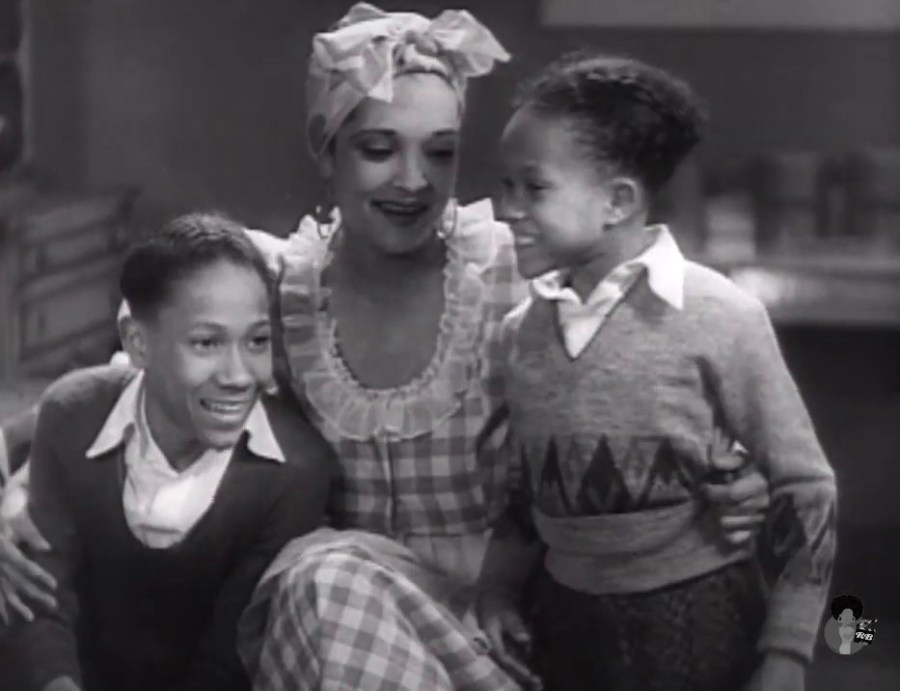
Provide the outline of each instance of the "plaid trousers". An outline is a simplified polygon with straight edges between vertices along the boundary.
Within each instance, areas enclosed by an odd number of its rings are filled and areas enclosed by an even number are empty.
[[[254,682],[254,691],[512,691],[519,688],[491,659],[487,640],[473,619],[473,589],[461,586],[420,562],[412,552],[390,539],[370,533],[322,529],[289,544],[262,579],[239,627],[239,650]]]

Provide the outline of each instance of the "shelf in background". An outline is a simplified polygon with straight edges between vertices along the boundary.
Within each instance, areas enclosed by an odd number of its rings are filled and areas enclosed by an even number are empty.
[[[798,325],[900,329],[900,257],[860,257],[833,255],[823,256],[810,255],[791,257],[765,257],[736,261],[697,256],[697,261],[723,272],[743,288],[758,297],[767,307],[774,323],[782,325]]]

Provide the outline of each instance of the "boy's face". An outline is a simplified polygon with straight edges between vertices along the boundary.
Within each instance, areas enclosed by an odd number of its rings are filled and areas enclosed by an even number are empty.
[[[262,388],[270,382],[272,375],[268,294],[262,279],[251,269],[225,261],[219,261],[199,269],[174,286],[169,301],[159,308],[151,320],[133,322],[126,342],[133,362],[145,370],[147,415],[157,443],[165,453],[186,454],[208,448],[228,448],[237,442],[247,417]]]
[[[514,234],[519,271],[526,278],[532,278],[552,270],[586,263],[605,252],[604,226],[611,221],[612,194],[610,184],[587,158],[583,149],[575,139],[569,122],[564,118],[549,118],[525,108],[515,113],[504,131],[501,143],[501,160],[503,168],[503,188],[497,207],[497,217],[510,225]]]

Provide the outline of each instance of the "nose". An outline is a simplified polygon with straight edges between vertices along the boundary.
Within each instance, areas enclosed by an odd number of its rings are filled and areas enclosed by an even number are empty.
[[[419,156],[411,152],[403,154],[400,158],[399,165],[395,181],[397,187],[410,192],[415,192],[420,190],[428,185],[428,181],[425,175],[424,168]]]
[[[218,371],[218,380],[220,385],[234,389],[248,389],[254,385],[255,379],[239,347],[236,346],[228,349],[224,355]]]
[[[505,185],[499,192],[494,202],[495,218],[502,222],[510,224],[523,219],[525,215],[522,205],[516,199],[514,194]]]

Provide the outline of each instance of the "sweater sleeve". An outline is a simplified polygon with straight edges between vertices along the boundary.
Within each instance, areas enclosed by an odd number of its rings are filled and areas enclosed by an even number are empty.
[[[734,340],[726,343],[718,378],[720,398],[727,423],[767,477],[772,497],[769,514],[759,545],[760,563],[771,588],[767,617],[760,641],[760,649],[787,652],[811,661],[827,598],[836,547],[836,485],[833,471],[823,453],[808,412],[784,360],[772,325],[764,306],[756,300],[751,300],[738,311]]]
[[[249,688],[250,684],[237,652],[237,627],[239,619],[264,571],[288,542],[311,528],[309,502],[303,500],[310,492],[297,465],[285,464],[285,476],[263,516],[259,526],[232,573],[223,586],[217,599],[210,624],[200,644],[198,655],[188,676],[176,691],[206,691],[211,688],[220,691],[237,691]]]
[[[52,547],[51,551],[28,554],[36,563],[50,573],[57,581],[56,597],[58,605],[55,611],[34,603],[35,620],[22,624],[19,634],[14,639],[18,656],[23,662],[32,688],[41,689],[49,682],[60,677],[68,677],[80,684],[80,676],[75,629],[78,607],[74,581],[81,561],[81,547],[71,505],[73,491],[68,485],[69,473],[60,460],[58,441],[65,437],[61,433],[69,423],[60,406],[52,400],[44,399],[38,415],[31,452],[28,509],[36,526]]]

